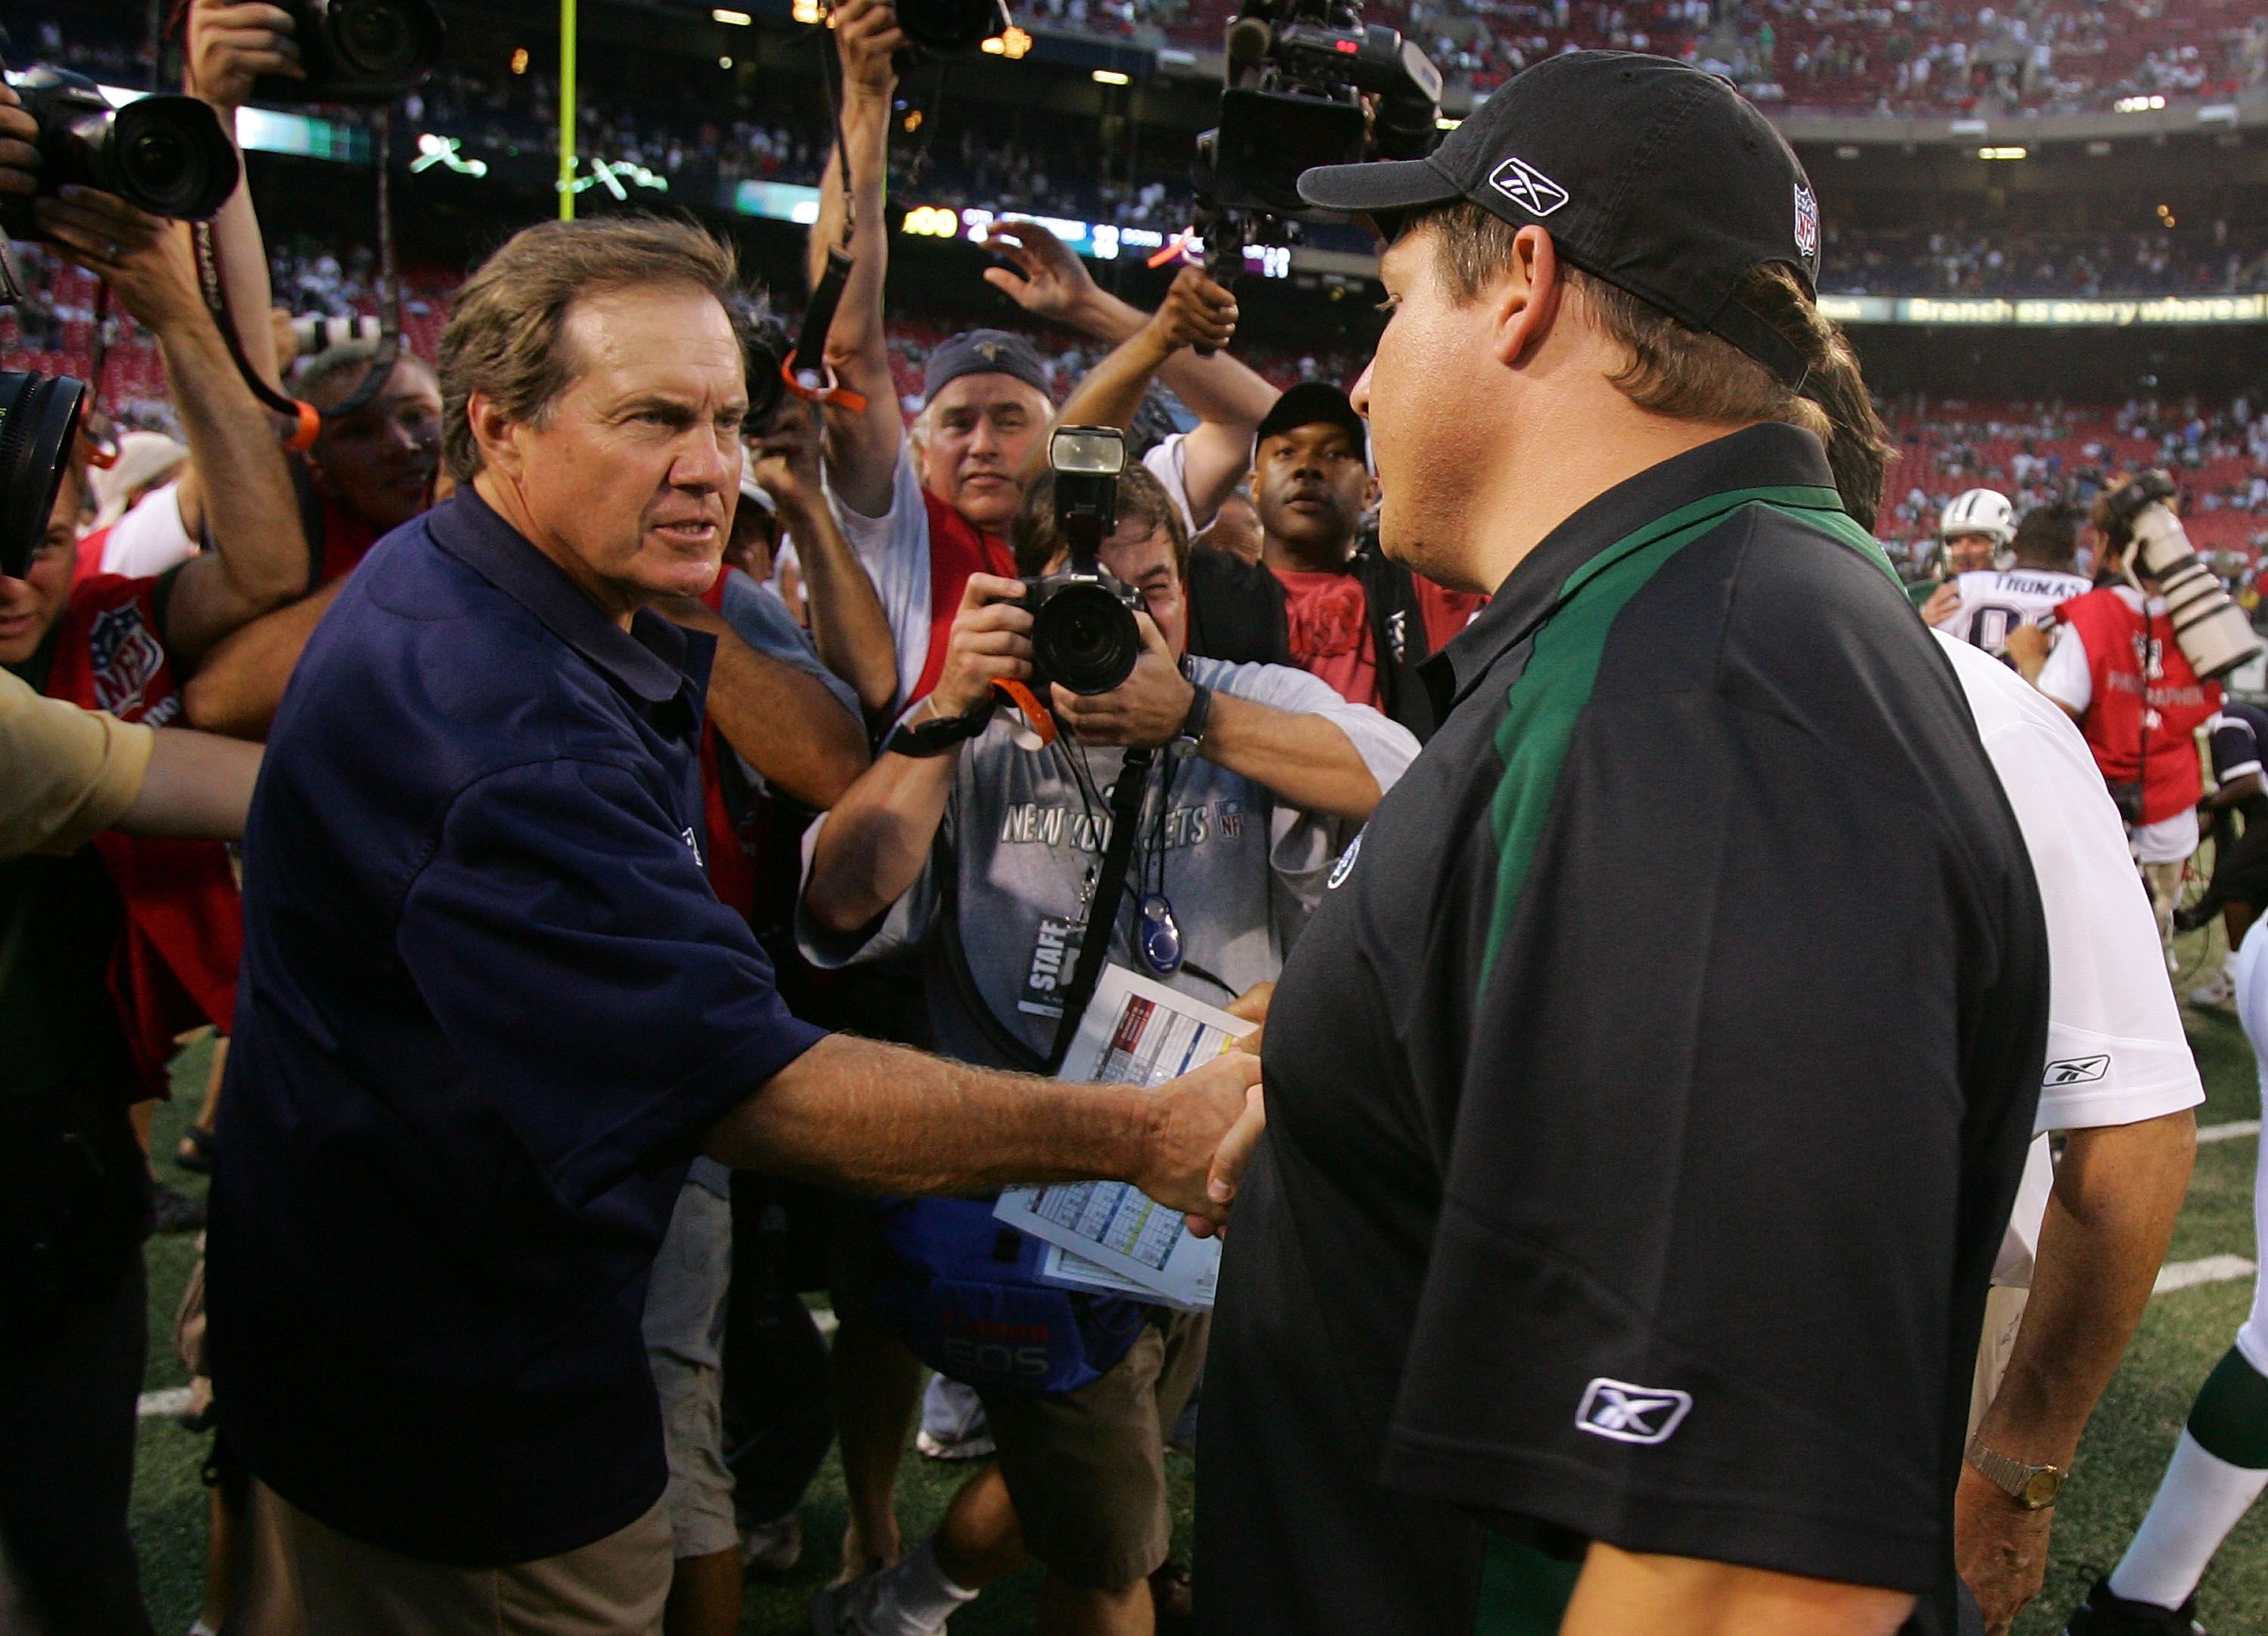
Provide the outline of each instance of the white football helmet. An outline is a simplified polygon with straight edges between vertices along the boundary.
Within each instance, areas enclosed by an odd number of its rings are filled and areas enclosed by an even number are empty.
[[[2016,529],[2014,510],[2009,498],[1998,491],[1980,487],[1960,493],[1942,509],[1938,533],[1940,541],[1962,534],[1983,534],[1992,537],[1997,548],[2007,548],[2013,541]]]

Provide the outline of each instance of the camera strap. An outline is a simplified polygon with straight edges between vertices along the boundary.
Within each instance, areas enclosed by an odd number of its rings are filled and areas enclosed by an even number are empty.
[[[295,423],[285,446],[294,453],[303,453],[311,446],[320,429],[321,416],[312,405],[288,396],[271,387],[249,363],[228,306],[210,222],[192,223],[192,238],[201,292],[229,355],[247,387],[264,407]]]
[[[1064,994],[1056,1039],[1047,1059],[1046,1071],[1051,1075],[1060,1071],[1078,1031],[1085,1010],[1098,984],[1125,891],[1126,875],[1135,842],[1140,807],[1155,753],[1151,748],[1129,748],[1109,793],[1110,831],[1086,920],[1071,983]]]
[[[855,414],[865,410],[866,396],[840,386],[824,362],[825,344],[855,259],[841,246],[828,248],[826,268],[814,291],[792,355],[782,364],[781,375],[786,388],[801,401],[839,407]]]

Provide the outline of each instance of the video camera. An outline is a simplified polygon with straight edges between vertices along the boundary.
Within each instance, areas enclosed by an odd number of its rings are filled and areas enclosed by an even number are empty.
[[[1025,578],[1025,606],[1033,613],[1033,689],[1043,697],[1050,682],[1086,696],[1108,693],[1123,684],[1131,674],[1145,645],[1134,615],[1145,606],[1142,595],[1100,565],[1098,552],[1116,528],[1116,490],[1126,462],[1123,434],[1114,427],[1063,426],[1054,430],[1049,444],[1056,533],[1070,545],[1070,565],[1060,572]]]
[[[25,109],[39,124],[40,192],[50,197],[65,185],[79,185],[110,193],[151,214],[192,221],[210,220],[237,187],[239,168],[235,149],[210,105],[188,96],[151,93],[114,108],[92,79],[68,70],[41,65],[8,77]],[[30,197],[0,195],[0,230],[18,240],[40,240]]]
[[[1367,160],[1422,158],[1440,142],[1440,73],[1423,51],[1391,27],[1364,24],[1352,0],[1244,0],[1243,11],[1226,30],[1224,86],[1218,126],[1199,135],[1192,173],[1209,275],[1224,284],[1241,271],[1244,247],[1267,227],[1344,218],[1307,206],[1298,194],[1297,179],[1309,167]]]
[[[305,77],[263,76],[254,82],[254,95],[261,100],[291,103],[391,103],[424,83],[440,61],[446,43],[446,27],[433,0],[276,0],[291,16]]]
[[[2213,572],[2194,555],[2177,516],[2165,503],[2176,495],[2177,487],[2165,470],[2147,470],[2095,498],[2092,520],[2114,549],[2133,545],[2132,570],[2154,580],[2165,601],[2176,642],[2200,680],[2215,681],[2259,654],[2264,647],[2243,609],[2228,596]]]

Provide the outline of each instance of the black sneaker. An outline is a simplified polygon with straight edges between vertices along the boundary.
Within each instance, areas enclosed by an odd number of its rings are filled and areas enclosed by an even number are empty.
[[[2177,1609],[2123,1598],[2111,1592],[2106,1580],[2098,1580],[2067,1623],[2063,1636],[2210,1636],[2194,1617],[2197,1604],[2194,1594]]]
[[[206,1207],[203,1201],[182,1192],[160,1181],[152,1185],[152,1208],[155,1231],[159,1234],[177,1234],[200,1231],[206,1226]]]

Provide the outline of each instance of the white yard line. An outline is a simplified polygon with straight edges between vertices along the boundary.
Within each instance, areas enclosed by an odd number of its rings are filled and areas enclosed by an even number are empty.
[[[2200,1127],[2197,1133],[2197,1141],[2204,1143],[2259,1136],[2263,1123],[2258,1120],[2232,1122]]]
[[[2153,1293],[2159,1294],[2207,1284],[2252,1278],[2258,1270],[2252,1260],[2235,1255],[2218,1255],[2188,1262],[2166,1264],[2157,1275]]]
[[[138,1400],[137,1411],[139,1418],[156,1418],[178,1415],[187,1409],[190,1397],[190,1389],[186,1386],[142,1393]]]

